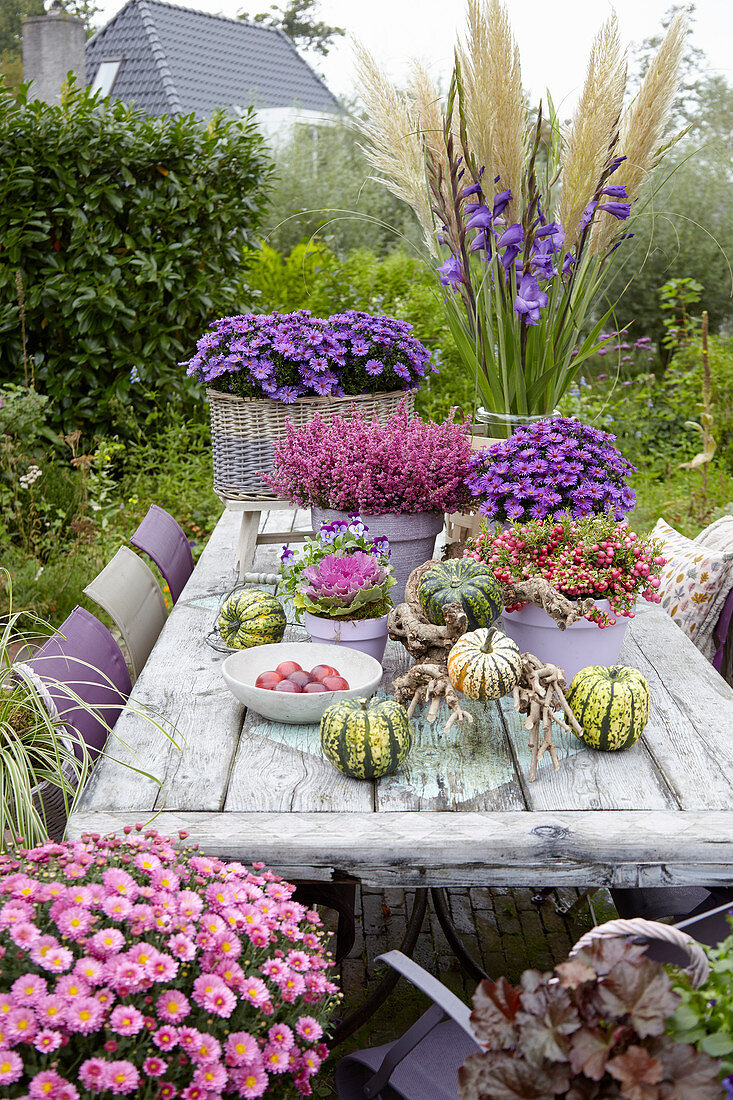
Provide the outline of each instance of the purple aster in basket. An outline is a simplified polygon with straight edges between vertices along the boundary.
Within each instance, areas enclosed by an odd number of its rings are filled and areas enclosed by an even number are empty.
[[[466,483],[484,515],[495,520],[541,518],[567,512],[576,517],[611,511],[619,521],[635,506],[635,493],[627,484],[627,478],[637,469],[620,454],[615,445],[615,436],[584,424],[573,418],[553,417],[519,429],[506,441],[476,453],[471,457],[471,468]]]
[[[427,373],[437,370],[429,352],[412,334],[412,324],[387,316],[376,316],[351,310],[325,318],[313,317],[308,310],[288,314],[249,314],[222,318],[214,322],[198,342],[195,354],[185,364],[188,374],[217,390],[247,398],[271,397],[289,404],[303,396],[343,396],[394,390],[416,390]]]

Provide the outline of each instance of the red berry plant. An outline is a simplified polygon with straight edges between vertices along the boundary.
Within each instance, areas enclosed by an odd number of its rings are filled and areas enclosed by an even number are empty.
[[[123,837],[90,835],[75,843],[51,843],[0,858],[0,1095],[7,1100],[74,1100],[133,1095],[138,1100],[212,1100],[219,1097],[288,1097],[312,1094],[311,1080],[329,1051],[321,1038],[339,993],[326,974],[333,964],[317,914],[291,899],[295,888],[258,863],[251,872],[240,863],[225,863],[138,826],[125,828]]]
[[[661,544],[630,530],[626,522],[617,522],[611,512],[602,515],[575,519],[566,514],[558,518],[513,523],[504,529],[485,530],[469,543],[466,554],[490,566],[500,583],[509,584],[535,577],[543,577],[560,593],[570,599],[590,598],[609,601],[611,615],[594,606],[585,617],[602,627],[615,624],[615,615],[633,616],[633,609],[639,595],[650,602],[659,602],[659,573],[666,560],[661,555]],[[506,606],[508,611],[517,610],[525,605],[518,603]]]

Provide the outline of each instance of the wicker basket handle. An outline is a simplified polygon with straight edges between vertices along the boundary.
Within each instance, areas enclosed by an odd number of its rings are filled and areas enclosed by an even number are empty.
[[[685,970],[694,988],[699,988],[707,979],[710,969],[707,957],[701,945],[685,932],[666,924],[641,918],[612,920],[592,929],[578,940],[570,952],[571,957],[583,948],[589,946],[594,939],[633,936],[640,936],[669,943],[686,952],[690,961]]]

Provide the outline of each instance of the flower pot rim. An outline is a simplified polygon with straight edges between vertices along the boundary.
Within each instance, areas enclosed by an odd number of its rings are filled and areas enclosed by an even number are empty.
[[[513,616],[525,615],[526,619],[535,618],[537,627],[557,628],[557,625],[548,613],[534,603],[528,602],[520,609],[512,611],[503,610],[502,615]],[[578,629],[601,628],[599,623],[584,617],[571,624],[565,629]],[[594,599],[595,607],[604,612],[611,613],[609,601],[604,599]],[[619,627],[628,623],[630,616],[619,613],[613,613],[616,618],[614,626]],[[613,629],[611,625],[605,627],[606,630]]]
[[[388,619],[389,613],[378,616],[367,617],[360,619],[349,619],[345,617],[331,617],[324,615],[318,615],[305,609],[304,615],[315,621],[327,623],[348,623],[356,626],[362,623],[379,623]]]

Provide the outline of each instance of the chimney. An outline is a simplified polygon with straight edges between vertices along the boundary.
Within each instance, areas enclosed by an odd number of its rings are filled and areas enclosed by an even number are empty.
[[[86,84],[85,57],[85,27],[83,21],[67,14],[58,0],[54,0],[47,15],[28,18],[23,21],[22,34],[23,66],[24,81],[33,81],[29,94],[30,99],[41,99],[50,104],[59,102],[61,89],[66,80],[69,69],[75,73],[77,86],[82,87]]]

